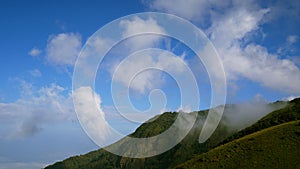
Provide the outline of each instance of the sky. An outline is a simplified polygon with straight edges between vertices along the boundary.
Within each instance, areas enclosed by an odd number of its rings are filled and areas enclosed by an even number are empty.
[[[182,33],[182,28],[169,25],[164,26],[154,17],[133,17],[117,19],[131,14],[146,12],[161,12],[175,15],[187,20],[201,30],[212,43],[218,53],[223,69],[216,67],[217,71],[224,69],[227,86],[226,103],[241,103],[258,98],[270,102],[278,100],[289,100],[300,96],[300,3],[295,0],[272,0],[262,1],[248,0],[244,1],[232,0],[219,1],[213,0],[147,0],[125,1],[118,0],[90,1],[0,1],[0,61],[1,65],[0,90],[0,169],[40,168],[73,155],[82,154],[99,148],[86,134],[81,126],[75,110],[90,110],[88,96],[95,95],[96,105],[100,110],[104,119],[123,134],[131,133],[142,122],[157,114],[167,111],[206,109],[210,107],[212,87],[206,65],[201,62],[194,51],[187,45],[175,38],[153,34],[138,35],[130,38],[125,37],[140,30],[165,34],[169,26],[178,33]],[[84,46],[94,45],[95,49],[111,45],[110,41],[93,38],[97,35],[96,31],[115,20],[119,21],[120,35],[125,39],[111,48],[95,72],[95,88],[82,87],[72,91],[74,76],[74,69],[85,70],[88,66],[79,64],[77,59],[87,53]],[[197,82],[197,91],[200,95],[200,101],[196,106],[180,105],[180,91],[177,83],[193,79]],[[74,107],[73,98],[83,99],[83,107]],[[123,112],[130,122],[118,115],[115,105]],[[123,105],[129,97],[134,109],[128,109],[127,105]],[[139,116],[130,113],[136,110],[147,112]],[[151,68],[156,69],[139,72],[142,68]],[[185,92],[193,94],[192,87]],[[141,50],[154,47],[157,50]],[[190,102],[195,101],[194,97],[190,97]],[[188,76],[192,71],[193,77]],[[125,87],[129,86],[126,94]]]

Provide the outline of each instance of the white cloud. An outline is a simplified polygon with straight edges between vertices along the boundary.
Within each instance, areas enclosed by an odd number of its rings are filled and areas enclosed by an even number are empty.
[[[191,110],[190,106],[186,105],[188,106],[182,107],[180,107],[175,111],[179,112],[183,112],[187,113],[192,112],[192,108]]]
[[[152,2],[151,7],[156,9],[166,11],[170,13],[174,13],[180,16],[187,17],[185,18],[192,19],[199,16],[207,6],[208,5],[207,0],[197,0],[199,1],[192,0],[188,0],[184,1],[180,0],[163,0],[165,1],[160,0],[156,0]]]
[[[265,47],[251,43],[242,48],[241,45],[240,40],[248,35],[249,33],[258,29],[259,24],[263,17],[268,11],[267,9],[261,9],[257,11],[250,11],[245,9],[241,9],[237,11],[233,11],[219,21],[215,21],[209,29],[211,39],[218,51],[222,59],[228,80],[232,80],[244,77],[259,83],[264,86],[289,93],[300,93],[300,72],[299,68],[292,62],[286,59],[280,59],[275,55],[269,53]],[[289,82],[293,81],[293,83]]]
[[[287,101],[291,101],[297,98],[300,98],[300,95],[296,96],[292,95],[291,96],[285,97],[280,100]]]
[[[122,27],[125,29],[123,33],[124,38],[125,37],[129,35],[136,34],[138,34],[148,32],[153,32],[162,33],[164,32],[163,28],[158,25],[156,21],[152,18],[151,17],[145,20],[142,19],[138,17],[134,17],[131,21],[129,20],[121,20],[120,25]]]
[[[143,52],[132,55],[124,60],[120,63],[115,64],[115,72],[111,72],[111,74],[116,81],[121,83],[126,86],[128,86],[138,92],[143,93],[148,89],[152,89],[163,83],[161,76],[162,71],[165,71],[179,74],[185,72],[185,67],[186,63],[182,58],[177,56],[173,56],[167,53],[163,53],[157,54],[157,52]],[[148,69],[152,67],[154,69]]]
[[[298,36],[296,35],[291,35],[287,37],[287,41],[289,44],[293,44],[297,42],[298,38]]]
[[[73,66],[81,49],[81,37],[79,34],[69,33],[61,33],[61,34],[50,36],[49,40],[48,41],[46,52],[46,58],[49,63],[56,65],[62,65]]]
[[[298,67],[294,63],[289,60],[285,59],[278,59],[277,55],[272,55],[268,53],[268,51],[264,47],[257,45],[249,44],[244,51],[246,56],[249,60],[250,65],[248,69],[243,72],[244,76],[254,81],[260,82],[262,85],[278,90],[284,91],[288,93],[300,94],[300,71]]]
[[[32,69],[34,70],[30,70],[29,73],[34,77],[41,77],[42,75],[42,74],[39,69]]]
[[[246,9],[242,8],[237,10],[231,11],[226,15],[222,17],[219,19],[214,20],[211,27],[207,30],[207,32],[210,36],[210,38],[213,42],[217,49],[222,48],[226,48],[231,47],[232,44],[243,38],[249,33],[258,29],[259,25],[259,22],[262,18],[269,10],[267,9],[263,9],[256,11],[250,11]]]
[[[165,11],[169,13],[172,13],[185,18],[187,19],[198,20],[203,20],[205,16],[209,14],[208,10],[209,10],[210,3],[212,3],[212,1],[206,0],[154,0],[156,1],[151,1],[151,3],[149,4],[151,8],[158,10]],[[223,2],[219,2],[220,5]]]
[[[40,55],[41,52],[42,51],[37,48],[35,47],[28,52],[29,55],[34,57]]]
[[[133,51],[150,47],[154,44],[158,42],[159,42],[160,38],[159,36],[147,35],[144,34],[147,33],[153,33],[155,34],[164,33],[164,32],[163,28],[158,25],[156,21],[152,18],[145,19],[145,20],[138,17],[135,17],[131,20],[123,20],[120,22],[120,26],[124,29],[123,34],[122,34],[124,38],[128,37],[130,35],[139,35],[141,36],[136,36],[129,39],[127,39],[127,47],[132,51]]]
[[[19,169],[23,168],[38,169],[42,168],[47,166],[48,165],[44,163],[32,162],[4,162],[6,163],[1,163],[0,169]]]
[[[262,23],[266,14],[270,13],[270,9],[266,9],[260,8],[257,4],[252,1],[240,1],[234,0],[226,1],[219,5],[214,1],[210,2],[204,1],[199,2],[191,1],[176,0],[177,4],[172,1],[165,1],[157,0],[151,5],[156,9],[174,13],[194,21],[203,20],[206,15],[209,15],[211,24],[206,31],[216,48],[223,61],[225,72],[230,83],[231,83],[240,78],[246,78],[258,83],[266,87],[292,94],[300,94],[300,70],[295,63],[286,59],[279,59],[279,56],[269,53],[265,47],[253,43],[247,44],[242,44],[243,39],[251,39],[251,33],[258,31]],[[293,36],[288,36],[287,41],[294,44],[297,40],[297,38]],[[193,6],[189,12],[188,9],[189,6]],[[219,10],[211,11],[212,8]],[[202,7],[205,6],[207,10]],[[204,14],[207,12],[211,14]]]
[[[289,35],[288,37],[287,35],[286,42],[280,46],[277,50],[278,55],[285,56],[293,54],[296,51],[297,47],[296,48],[295,44],[298,40],[299,37],[296,35]],[[293,61],[294,61],[293,58],[289,58]],[[298,63],[296,62],[295,62],[296,64]]]
[[[247,78],[255,82],[257,82],[266,87],[285,92],[299,94],[300,92],[300,71],[298,67],[291,61],[287,59],[279,59],[277,55],[270,54],[265,47],[259,45],[251,44],[247,45],[245,48],[241,48],[238,44],[234,44],[228,48],[219,48],[220,55],[222,56],[224,66],[228,80],[233,81],[242,77]]]
[[[32,85],[25,82],[23,82],[22,87],[23,92],[22,97],[14,102],[6,103],[0,103],[0,118],[1,124],[8,126],[11,130],[1,134],[4,138],[20,138],[30,136],[36,133],[42,129],[45,124],[60,122],[66,120],[75,119],[73,107],[72,100],[70,96],[64,96],[62,93],[65,89],[59,85],[53,84],[47,87],[43,87],[39,89],[35,89]]]
[[[111,142],[110,138],[111,140],[112,133],[108,124],[106,120],[105,119],[105,114],[102,109],[101,106],[101,99],[99,95],[93,91],[91,87],[80,87],[73,92],[74,102],[75,108],[79,119],[83,127],[89,136],[99,145],[103,145]]]
[[[277,109],[277,108],[271,105],[266,101],[264,99],[260,94],[256,94],[253,98],[253,99],[239,104],[227,105],[224,112],[223,117],[223,121],[221,121],[227,125],[225,126],[231,126],[228,128],[238,131],[253,124],[263,117],[267,115],[269,113]],[[285,104],[284,104],[280,104],[282,105],[277,105],[281,107],[285,106]]]
[[[163,11],[174,14],[187,19],[190,20],[195,21],[202,24],[204,26],[207,24],[204,22],[210,22],[211,17],[214,17],[217,11],[224,13],[224,9],[231,7],[233,3],[237,3],[241,5],[247,2],[241,2],[233,0],[225,0],[221,1],[217,0],[156,0],[152,1],[148,1],[150,2],[148,3],[149,7],[156,10]]]

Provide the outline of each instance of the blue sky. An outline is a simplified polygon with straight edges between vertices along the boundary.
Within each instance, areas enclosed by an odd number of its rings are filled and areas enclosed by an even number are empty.
[[[191,0],[180,0],[170,1],[154,0],[126,1],[116,0],[106,1],[30,1],[22,2],[16,1],[0,2],[1,39],[0,44],[1,81],[0,88],[0,169],[9,168],[40,168],[45,165],[72,155],[85,153],[98,148],[86,135],[78,122],[72,101],[72,80],[74,65],[81,49],[88,39],[101,27],[116,19],[130,14],[153,11],[170,13],[189,20],[204,32],[214,45],[223,63],[227,82],[227,103],[238,103],[248,101],[259,97],[269,102],[285,99],[289,99],[300,96],[300,11],[300,3],[292,0],[282,1],[259,1],[251,0],[240,2],[236,0],[226,0],[221,2],[204,0],[195,1]],[[114,119],[116,111],[113,105],[110,84],[114,68],[126,55],[135,50],[150,46],[173,52],[177,60],[170,56],[168,63],[178,63],[177,68],[181,68],[178,59],[190,66],[199,84],[200,102],[200,109],[208,108],[210,104],[211,92],[209,78],[204,67],[194,54],[187,46],[172,38],[147,35],[126,40],[116,46],[110,51],[97,72],[95,87],[95,92],[100,99],[99,105],[106,115],[107,121],[120,130],[125,134],[135,129],[140,123],[129,123],[119,117]],[[129,91],[133,103],[138,109],[145,110],[151,105],[147,99],[152,89],[159,89],[164,91],[168,102],[166,107],[159,111],[176,111],[180,108],[178,99],[179,93],[177,84],[169,75],[153,71],[138,78],[133,84]],[[126,72],[137,72],[134,68],[146,64],[156,66],[158,61],[150,57],[147,63],[145,58],[135,58],[123,64],[131,69],[120,69],[116,75],[118,84],[127,85]],[[143,21],[139,18],[124,22],[124,33],[141,29],[156,29],[161,32],[162,28],[149,18]],[[164,99],[158,90],[152,96]]]

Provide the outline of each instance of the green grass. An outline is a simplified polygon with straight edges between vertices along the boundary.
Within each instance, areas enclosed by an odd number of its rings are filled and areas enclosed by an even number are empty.
[[[296,121],[285,123],[262,130],[243,137],[211,150],[208,152],[195,157],[193,159],[186,162],[174,168],[177,169],[190,169],[207,168],[209,169],[226,168],[261,169],[271,168],[274,169],[280,168],[289,169],[287,168],[293,169],[300,168],[300,120]]]
[[[139,127],[138,127],[134,133],[130,134],[130,136],[137,138],[145,138],[155,136],[160,134],[169,128],[173,123],[176,119],[178,115],[178,113],[174,112],[167,112],[160,115],[158,115],[153,118],[149,120],[145,123]]]
[[[236,139],[237,139],[263,129],[277,125],[287,122],[293,121],[300,120],[300,98],[291,101],[284,107],[280,109],[274,111],[270,113],[264,117],[254,124],[234,134],[226,139],[221,143],[219,144],[224,144]],[[276,102],[272,104],[278,104],[280,103]]]

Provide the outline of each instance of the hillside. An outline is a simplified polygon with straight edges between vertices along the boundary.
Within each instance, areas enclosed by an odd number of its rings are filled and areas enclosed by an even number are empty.
[[[299,147],[300,143],[300,120],[294,121],[285,123],[262,130],[243,137],[211,150],[208,152],[200,155],[174,168],[177,169],[192,169],[205,168],[209,169],[224,168],[236,168],[251,169],[255,168],[259,169],[272,168],[289,168],[294,169],[299,168],[300,164],[300,151]]]
[[[157,156],[144,159],[136,159],[117,156],[102,149],[95,151],[89,153],[85,155],[71,157],[61,162],[58,162],[53,165],[46,167],[46,169],[78,169],[83,168],[87,169],[106,168],[151,168],[164,168],[173,167],[193,157],[193,155],[199,154],[207,151],[211,148],[215,146],[231,134],[231,133],[226,132],[226,128],[224,125],[220,124],[217,130],[207,142],[201,146],[199,146],[198,139],[199,133],[203,123],[207,115],[207,111],[202,111],[198,112],[192,112],[194,113],[198,113],[197,119],[195,124],[188,135],[177,145],[170,150],[164,153]],[[170,127],[175,120],[178,114],[177,112],[168,112],[159,116],[153,121],[146,123],[142,125],[133,133],[129,136],[140,138],[154,136],[164,131]]]
[[[147,169],[164,168],[172,168],[189,160],[196,156],[207,152],[217,146],[221,143],[225,143],[243,136],[280,123],[299,119],[299,99],[291,102],[282,109],[273,112],[263,118],[252,126],[248,127],[245,131],[243,130],[236,135],[232,135],[237,132],[237,128],[232,128],[229,123],[222,119],[213,135],[203,144],[199,144],[198,141],[199,134],[201,130],[203,122],[205,121],[208,111],[193,112],[189,114],[197,113],[198,114],[196,122],[194,126],[186,137],[177,145],[170,150],[157,156],[148,158],[140,159],[126,158],[114,155],[102,149],[94,151],[84,155],[76,156],[67,159],[61,162],[58,162],[50,166],[46,167],[46,169],[78,169],[85,168],[83,169],[114,168],[125,168],[136,169],[143,168]],[[140,138],[154,136],[164,131],[170,127],[178,115],[176,112],[168,112],[156,117],[155,120],[143,124],[133,133],[129,136]],[[282,107],[282,103],[278,102],[270,105],[272,108],[268,110],[274,110]],[[226,117],[226,113],[229,113],[225,108],[224,117]],[[285,116],[284,120],[278,120]],[[225,141],[223,141],[230,136],[231,137]],[[278,122],[274,123],[272,122],[277,120]],[[232,110],[229,107],[228,110]],[[279,112],[285,112],[283,113],[277,113]],[[257,125],[262,124],[264,125]]]
[[[294,135],[285,133],[285,130],[277,131],[276,127],[277,127],[283,124],[295,123],[300,120],[300,98],[291,101],[284,107],[270,113],[252,125],[230,136],[209,152],[197,156],[187,162],[176,167],[177,168],[196,168],[204,166],[208,168],[247,168],[250,162],[256,164],[263,161],[265,163],[260,165],[261,168],[281,168],[283,167],[278,167],[286,161],[292,164],[300,160],[299,156],[300,151],[298,147],[300,146],[299,137],[300,136],[299,129],[300,124],[292,126],[288,129],[294,130]],[[263,152],[263,157],[267,156],[271,159],[275,159],[279,156],[283,156],[285,157],[294,155],[298,159],[291,158],[283,160],[276,160],[277,163],[270,165],[265,165],[266,159],[260,158],[258,152]],[[217,161],[212,157],[220,155],[222,154],[230,158],[231,161],[225,158],[227,162],[220,162],[220,165],[213,164]],[[238,149],[242,149],[244,154],[254,156],[250,158],[242,157],[236,154],[238,152],[231,151],[232,145],[236,148],[241,145]],[[264,139],[255,139],[251,138],[247,139],[249,137],[255,137],[258,136]],[[292,152],[285,148],[288,147],[293,147]],[[243,143],[236,145],[235,143],[240,141],[241,139]],[[281,142],[277,139],[283,140],[284,137],[286,142]],[[260,148],[254,149],[256,143]],[[221,161],[222,157],[218,156],[217,160]],[[245,158],[248,160],[244,161],[240,158]],[[261,132],[265,136],[259,136]],[[293,138],[297,140],[297,142],[293,142]],[[248,168],[254,168],[251,164]],[[272,104],[279,104],[279,101]],[[284,144],[286,147],[285,147],[280,144]],[[235,163],[239,165],[234,166]]]
[[[224,144],[236,139],[237,139],[260,130],[270,127],[287,122],[298,120],[300,120],[300,98],[298,98],[291,101],[284,107],[280,109],[274,111],[270,113],[264,117],[254,124],[236,133],[224,140],[221,144]],[[279,104],[279,102],[276,102],[272,104]]]

